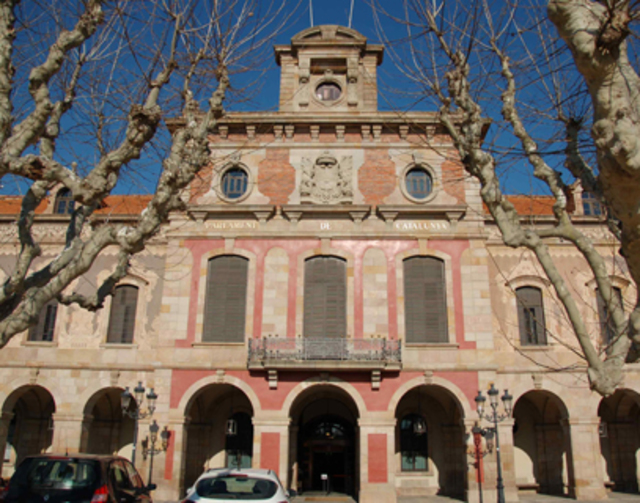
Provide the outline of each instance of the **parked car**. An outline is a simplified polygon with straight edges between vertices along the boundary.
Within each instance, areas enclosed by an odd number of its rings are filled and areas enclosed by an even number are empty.
[[[251,501],[263,503],[290,503],[289,496],[296,496],[293,491],[290,495],[283,487],[275,472],[263,469],[234,469],[224,468],[209,470],[200,476],[194,485],[189,489],[186,497],[182,503],[230,503],[240,501]]]
[[[44,454],[26,457],[19,465],[9,483],[9,488],[4,499],[5,503],[152,503],[149,492],[156,488],[154,484],[145,486],[135,467],[126,459],[117,456]]]

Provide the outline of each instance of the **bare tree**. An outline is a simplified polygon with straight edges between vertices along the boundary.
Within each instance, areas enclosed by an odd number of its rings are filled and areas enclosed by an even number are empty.
[[[607,210],[607,223],[619,246],[637,290],[640,274],[640,81],[628,54],[633,22],[638,18],[637,2],[618,0],[550,0],[547,5],[525,0],[513,2],[459,2],[404,0],[402,13],[385,11],[380,2],[375,9],[378,28],[401,72],[414,85],[419,97],[433,99],[440,112],[440,122],[447,131],[467,172],[480,182],[482,199],[492,216],[507,246],[525,248],[534,253],[563,307],[578,342],[580,354],[586,363],[591,388],[604,395],[611,394],[621,380],[624,363],[638,359],[633,341],[640,342],[640,307],[636,300],[628,315],[618,301],[606,258],[572,220],[567,179],[578,179],[584,189],[596,195]],[[560,238],[580,252],[591,270],[611,320],[615,335],[607,348],[597,348],[583,318],[578,299],[555,262],[548,243]],[[541,227],[524,223],[500,186],[506,166],[525,166],[554,198],[553,225]],[[392,18],[404,28],[402,36],[391,37],[387,19]],[[487,125],[492,121],[494,133],[487,139]]]
[[[52,299],[94,310],[100,308],[119,280],[127,274],[131,257],[142,250],[171,212],[183,208],[182,192],[210,159],[206,138],[225,111],[223,104],[233,97],[242,98],[262,67],[273,37],[286,23],[294,10],[283,1],[239,0],[162,0],[141,2],[134,0],[34,1],[0,0],[0,177],[28,182],[17,222],[19,249],[14,268],[0,290],[0,348],[13,336],[37,322],[39,312]],[[151,177],[144,165],[153,162],[158,157],[156,189],[145,210],[134,223],[118,224],[92,218],[123,177]],[[36,209],[53,188],[66,187],[76,203],[67,228],[64,247],[54,259],[44,261],[34,228]],[[67,290],[70,285],[91,267],[97,257],[108,248],[117,249],[117,265],[110,276],[89,296]],[[184,119],[171,136],[162,126],[162,120],[173,115]]]

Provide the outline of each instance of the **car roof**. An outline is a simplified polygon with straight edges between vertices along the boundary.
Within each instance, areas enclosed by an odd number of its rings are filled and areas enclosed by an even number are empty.
[[[245,468],[241,469],[235,468],[211,468],[201,475],[201,478],[210,477],[216,477],[223,474],[238,474],[255,475],[276,480],[277,480],[275,473],[271,470],[267,469]]]
[[[126,458],[120,456],[114,455],[100,455],[81,453],[68,454],[68,453],[63,454],[53,453],[47,453],[43,454],[29,455],[24,459],[82,459],[102,461],[119,460],[126,460]]]

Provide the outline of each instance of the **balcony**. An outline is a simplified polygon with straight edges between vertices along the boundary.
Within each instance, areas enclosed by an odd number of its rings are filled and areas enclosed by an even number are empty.
[[[248,368],[252,370],[265,369],[283,370],[322,369],[345,370],[401,370],[401,342],[397,340],[389,340],[380,338],[370,339],[332,338],[319,339],[299,337],[300,338],[266,338],[249,340]]]

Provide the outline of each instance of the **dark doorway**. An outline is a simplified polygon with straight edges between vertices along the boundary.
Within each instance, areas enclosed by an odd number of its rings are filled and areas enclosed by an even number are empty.
[[[355,455],[353,426],[344,418],[334,415],[324,415],[314,419],[301,428],[299,442],[300,447],[298,463],[301,469],[302,491],[328,491],[354,495],[354,477]]]

